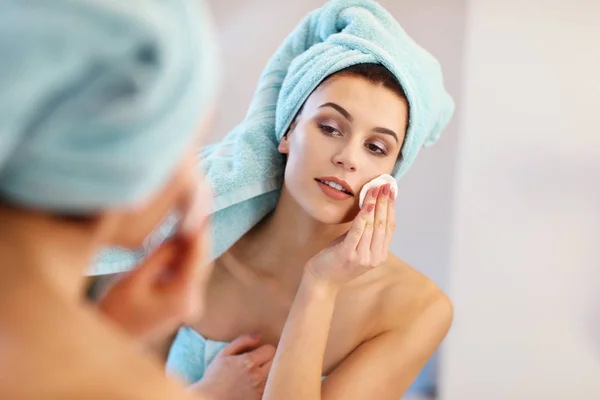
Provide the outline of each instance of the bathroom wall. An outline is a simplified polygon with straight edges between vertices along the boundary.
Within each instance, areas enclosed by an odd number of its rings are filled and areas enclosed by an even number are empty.
[[[561,1],[472,0],[467,3],[464,85],[460,114],[452,253],[452,262],[449,271],[449,290],[455,306],[455,322],[442,353],[441,400],[600,400],[600,252],[597,247],[600,236],[600,70],[600,2],[591,0]]]

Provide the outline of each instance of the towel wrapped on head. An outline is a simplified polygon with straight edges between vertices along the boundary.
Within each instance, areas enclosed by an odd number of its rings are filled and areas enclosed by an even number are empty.
[[[128,207],[145,199],[163,185],[178,164],[186,146],[192,145],[192,137],[216,92],[216,66],[211,24],[203,2],[199,0],[51,0],[2,0],[0,19],[0,196],[4,201],[48,211],[84,215],[115,207]]]
[[[200,163],[214,192],[213,227],[214,243],[213,258],[218,257],[275,208],[283,180],[285,159],[278,151],[278,145],[298,111],[315,88],[328,76],[352,65],[367,63],[380,63],[394,74],[403,87],[410,107],[409,126],[402,150],[402,156],[392,172],[397,180],[408,170],[422,147],[434,143],[447,124],[454,110],[454,103],[444,87],[441,69],[436,59],[412,40],[393,17],[381,5],[369,0],[332,0],[303,19],[271,58],[262,74],[245,119],[220,142],[204,148],[200,155]],[[113,252],[96,264],[94,273],[118,272],[133,266]],[[172,224],[165,224],[157,234],[158,242],[170,233]]]

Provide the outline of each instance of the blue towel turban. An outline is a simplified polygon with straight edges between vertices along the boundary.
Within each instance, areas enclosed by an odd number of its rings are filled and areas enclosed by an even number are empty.
[[[203,2],[198,0],[0,0],[0,196],[6,201],[28,207],[50,211],[87,214],[108,208],[129,206],[154,193],[170,177],[186,147],[192,145],[194,133],[214,97],[217,79],[211,22]]]

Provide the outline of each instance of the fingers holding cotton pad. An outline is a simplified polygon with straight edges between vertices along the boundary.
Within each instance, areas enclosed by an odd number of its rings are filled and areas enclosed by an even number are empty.
[[[390,190],[397,194],[398,190],[397,182],[394,177],[388,174],[383,174],[367,183],[362,187],[359,198],[359,207],[362,209],[365,197],[369,190],[369,189],[382,186],[386,184],[390,184]]]

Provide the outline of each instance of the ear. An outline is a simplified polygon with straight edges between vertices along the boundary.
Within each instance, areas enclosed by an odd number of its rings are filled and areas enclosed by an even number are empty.
[[[280,142],[278,147],[278,151],[282,154],[289,154],[289,133],[285,135]]]
[[[294,130],[297,124],[298,120],[297,116],[292,122],[289,127],[286,133],[280,142],[278,147],[278,151],[282,154],[289,154],[290,140],[290,138],[289,138],[291,134]]]

